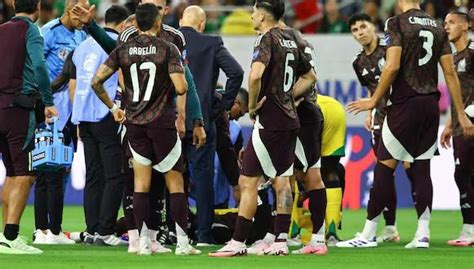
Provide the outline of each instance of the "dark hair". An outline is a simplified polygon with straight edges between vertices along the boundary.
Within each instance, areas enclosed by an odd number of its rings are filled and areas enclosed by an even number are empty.
[[[42,0],[40,5],[41,9],[41,11],[53,11],[53,5],[52,1]]]
[[[166,6],[170,6],[171,2],[171,0],[166,0]],[[135,2],[137,6],[140,4],[141,4],[142,0],[136,0],[136,2]]]
[[[451,11],[447,14],[452,14],[457,15],[467,22],[469,24],[471,23],[471,19],[469,15],[469,14],[455,10],[453,11]]]
[[[151,29],[159,17],[159,11],[157,7],[153,4],[149,3],[145,4],[142,4],[137,7],[135,12],[136,16],[136,20],[138,27],[141,31],[147,31]]]
[[[245,106],[246,108],[248,105],[248,101],[249,97],[248,92],[245,88],[240,88],[238,92],[238,97],[242,98],[241,99],[241,106]]]
[[[348,23],[349,28],[355,24],[356,22],[360,21],[364,21],[371,22],[371,17],[364,13],[356,13],[349,18]]]
[[[364,3],[372,3],[376,4],[377,7],[380,7],[381,5],[381,1],[379,0],[365,0]]]
[[[255,5],[258,8],[264,9],[272,15],[276,21],[280,20],[283,16],[285,11],[285,3],[281,0],[256,0]]]
[[[15,13],[22,13],[33,14],[37,9],[37,7],[39,0],[16,0],[15,3]]]
[[[130,14],[128,10],[128,9],[123,6],[116,5],[112,5],[111,7],[106,10],[105,17],[105,23],[107,24],[111,23],[116,25],[122,22],[127,19]]]

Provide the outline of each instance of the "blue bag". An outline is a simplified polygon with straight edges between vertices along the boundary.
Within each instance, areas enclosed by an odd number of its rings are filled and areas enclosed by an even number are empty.
[[[55,171],[65,167],[69,167],[72,165],[73,155],[73,148],[69,146],[64,145],[64,136],[62,132],[58,130],[57,123],[57,117],[54,117],[52,125],[46,125],[46,129],[37,129],[35,132],[35,149],[30,153],[33,170],[42,171]]]

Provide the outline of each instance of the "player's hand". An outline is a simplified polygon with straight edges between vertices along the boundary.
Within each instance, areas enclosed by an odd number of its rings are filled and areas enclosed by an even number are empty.
[[[451,147],[451,144],[452,130],[451,126],[447,125],[446,125],[441,135],[440,142],[442,148],[447,149]]]
[[[176,126],[180,139],[183,139],[185,135],[186,130],[185,125],[185,117],[178,115],[177,119],[176,120]]]
[[[193,129],[193,147],[194,145],[197,149],[205,145],[207,135],[203,127],[201,126],[195,126]]]
[[[367,116],[365,121],[364,126],[367,131],[371,132],[373,127],[372,124],[372,114],[369,112]]]
[[[348,111],[351,113],[353,113],[357,114],[363,111],[371,110],[371,109],[375,108],[376,104],[372,99],[373,98],[365,98],[352,102],[350,102],[348,106]]]
[[[233,195],[236,203],[237,205],[240,201],[240,197],[241,191],[240,192],[240,187],[238,184],[232,187],[233,191]]]
[[[78,3],[74,7],[73,6],[71,19],[79,20],[82,23],[87,25],[88,24],[92,21],[95,10],[95,4],[88,8],[85,8],[83,5]]]
[[[474,136],[474,126],[468,116],[464,113],[463,114],[458,116],[458,119],[461,127],[462,127],[464,135],[467,138],[473,138]]]
[[[266,100],[266,96],[265,96],[258,102],[254,108],[250,108],[249,106],[249,115],[252,120],[255,121],[257,114],[258,110],[261,109],[261,108]]]
[[[46,124],[47,122],[48,124],[52,122],[52,118],[59,115],[58,114],[56,107],[53,105],[54,106],[45,107],[44,112]]]
[[[122,109],[117,109],[119,110],[116,110],[113,114],[114,119],[116,122],[121,124],[126,120],[125,113]]]

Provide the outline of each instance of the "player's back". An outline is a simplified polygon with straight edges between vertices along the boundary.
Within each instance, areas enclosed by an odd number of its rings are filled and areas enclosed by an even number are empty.
[[[437,89],[438,75],[438,63],[441,56],[451,53],[450,45],[442,25],[433,18],[421,10],[411,9],[404,13],[389,19],[386,24],[386,40],[388,47],[395,46],[402,46],[402,52],[399,72],[393,84],[393,90],[391,100],[393,103],[402,102],[411,96],[431,94],[439,94]]]
[[[303,53],[299,50],[294,36],[280,28],[273,28],[257,39],[253,57],[253,62],[258,61],[264,63],[266,67],[262,77],[262,85],[259,99],[267,95],[267,100],[259,112],[260,120],[265,129],[272,130],[286,130],[297,129],[299,126],[292,90],[294,84],[298,78],[298,74],[303,74],[308,72],[311,67],[308,61],[304,58]]]
[[[122,69],[125,83],[125,90],[123,96],[123,101],[126,108],[127,118],[131,123],[138,124],[146,124],[158,118],[161,122],[163,128],[174,128],[175,111],[174,104],[174,88],[171,80],[168,74],[176,72],[182,72],[180,55],[177,49],[174,45],[155,36],[141,35],[132,38],[117,49],[119,67]]]

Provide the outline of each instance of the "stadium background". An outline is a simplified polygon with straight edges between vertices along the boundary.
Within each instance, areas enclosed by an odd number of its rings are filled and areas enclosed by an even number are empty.
[[[320,93],[334,97],[344,105],[358,98],[367,96],[367,90],[359,84],[352,68],[352,60],[358,52],[360,48],[350,35],[313,35],[308,37],[309,41],[315,46],[316,50],[318,78],[318,86]],[[362,127],[366,114],[353,115],[347,114],[347,132],[346,157],[341,160],[346,168],[346,190],[343,202],[344,207],[354,209],[365,207],[368,201],[369,191],[373,178],[374,157],[370,143],[371,135]],[[432,175],[434,187],[434,209],[459,209],[459,195],[454,180],[454,163],[451,150],[447,151],[440,149],[440,156],[434,158],[432,162]],[[82,204],[83,195],[82,191],[85,184],[85,170],[84,159],[80,145],[78,151],[75,155],[71,176],[66,187],[65,204]],[[255,37],[225,37],[224,41],[226,46],[240,63],[248,75],[253,44]],[[408,180],[404,172],[399,168],[396,178],[399,207],[413,207]],[[247,140],[251,130],[251,121],[246,117],[240,121],[243,128],[244,137]],[[0,167],[0,186],[3,185],[5,171],[2,163]],[[444,83],[440,80],[440,89],[445,89]],[[247,80],[245,76],[243,86],[247,85]],[[446,115],[440,122],[444,123]],[[30,204],[33,200],[31,194]],[[222,78],[219,82],[225,82]],[[439,126],[441,131],[443,126]]]

